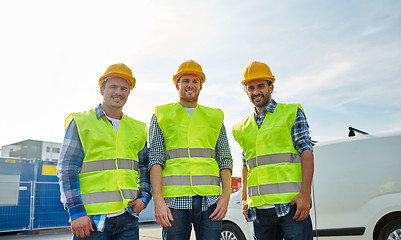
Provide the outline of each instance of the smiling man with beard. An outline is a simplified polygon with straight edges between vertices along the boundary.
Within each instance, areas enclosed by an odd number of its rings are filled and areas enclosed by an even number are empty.
[[[132,89],[136,85],[130,69],[125,64],[114,64],[108,67],[99,80],[100,92],[103,97],[103,102],[95,109],[78,113],[72,113],[65,121],[66,131],[57,168],[61,193],[61,200],[70,216],[71,230],[75,239],[139,239],[138,214],[146,207],[152,196],[150,190],[150,176],[148,170],[147,145],[146,147],[147,133],[146,125],[123,114],[122,110]]]
[[[274,87],[275,78],[266,64],[254,61],[246,67],[242,83],[249,98],[255,107],[255,112],[234,126],[233,135],[243,150],[242,189],[242,211],[246,221],[253,221],[255,238],[259,240],[280,240],[284,238],[288,240],[309,240],[313,239],[311,220],[309,215],[311,203],[311,186],[314,168],[314,159],[312,151],[313,144],[309,135],[309,127],[301,105],[276,103],[271,97]]]
[[[198,99],[205,77],[201,66],[195,62],[190,60],[181,64],[173,79],[174,83],[179,95],[179,102],[156,107],[156,114],[152,117],[150,129],[149,167],[151,176],[151,182],[155,206],[155,217],[158,224],[162,225],[162,238],[170,240],[189,240],[191,231],[193,225],[197,239],[219,240],[222,226],[222,219],[226,216],[231,189],[232,159],[223,121],[224,116],[221,110],[207,107],[198,104]]]

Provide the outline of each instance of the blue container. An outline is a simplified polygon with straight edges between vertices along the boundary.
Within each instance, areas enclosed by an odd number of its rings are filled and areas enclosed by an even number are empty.
[[[31,201],[31,195],[32,185],[35,174],[35,169],[36,165],[35,161],[23,160],[0,158],[0,174],[5,174],[20,175],[20,183],[18,193],[18,205],[0,206],[0,232],[9,231],[27,230],[30,229],[31,211],[30,213]]]
[[[14,206],[0,206],[0,232],[11,231],[32,230],[36,229],[70,227],[68,214],[60,201],[60,190],[56,173],[56,162],[30,160],[10,159],[0,158],[0,174],[10,174],[19,175],[20,179],[18,201],[18,205]],[[139,220],[141,222],[155,221],[153,210],[154,205],[152,200],[145,210],[141,212]]]
[[[64,208],[60,200],[60,188],[58,183],[58,179],[56,175],[56,164],[58,163],[47,161],[40,161],[38,164],[38,169],[36,186],[35,191],[35,208],[34,212],[35,218],[33,224],[33,229],[47,228],[66,227],[70,226],[68,213]]]

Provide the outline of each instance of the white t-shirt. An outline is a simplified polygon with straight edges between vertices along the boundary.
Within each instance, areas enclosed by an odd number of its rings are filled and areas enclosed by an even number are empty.
[[[111,121],[112,125],[116,132],[117,133],[120,121],[120,119],[115,119],[110,117],[105,114],[106,118]],[[126,209],[124,209],[120,211],[119,212],[107,214],[107,217],[115,217],[123,214],[124,212],[125,214]]]
[[[193,114],[193,113],[195,109],[196,108],[185,108],[189,114],[190,116],[191,118]]]

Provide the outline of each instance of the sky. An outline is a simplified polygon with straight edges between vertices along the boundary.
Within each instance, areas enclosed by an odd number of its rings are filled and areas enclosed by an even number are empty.
[[[241,149],[232,136],[231,130],[234,124],[251,114],[254,110],[240,83],[246,66],[253,61],[266,62],[275,76],[273,99],[283,103],[300,103],[304,108],[310,127],[312,139],[319,142],[347,137],[349,126],[371,133],[401,130],[401,0],[369,0],[242,1],[238,0],[224,1],[207,0],[199,1],[180,0],[78,1],[34,1],[0,1],[0,62],[1,76],[0,99],[1,104],[0,147],[28,139],[62,142],[64,135],[64,120],[70,113],[93,109],[103,100],[97,82],[109,65],[116,63],[125,63],[132,71],[137,83],[131,93],[123,111],[126,115],[149,124],[155,106],[179,100],[172,78],[181,62],[191,59],[199,63],[205,72],[206,78],[198,103],[207,106],[222,109],[225,115],[224,121],[234,161],[233,176],[240,176],[241,162]]]

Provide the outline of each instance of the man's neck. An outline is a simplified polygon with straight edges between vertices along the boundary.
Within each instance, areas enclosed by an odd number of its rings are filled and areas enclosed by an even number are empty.
[[[122,113],[122,108],[118,109],[114,108],[110,108],[106,107],[103,103],[101,106],[106,115],[111,118],[117,119],[121,119]]]
[[[263,109],[266,107],[260,107],[262,108],[258,107],[255,107],[257,115],[260,116],[262,115]]]
[[[185,101],[181,99],[179,100],[181,101],[179,101],[181,105],[185,108],[196,108],[197,104],[197,101],[190,101],[192,102]]]
[[[272,101],[271,99],[266,105],[261,107],[256,107],[255,105],[256,112],[258,116],[261,116],[264,109],[268,106],[269,106],[269,105]]]

